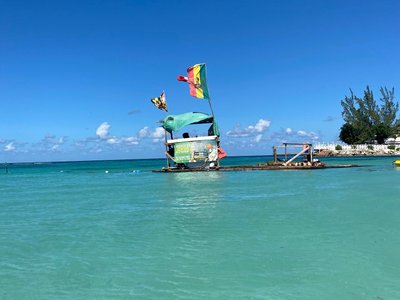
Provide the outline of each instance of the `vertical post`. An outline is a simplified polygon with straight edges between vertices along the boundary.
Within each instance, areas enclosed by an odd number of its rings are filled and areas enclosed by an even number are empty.
[[[215,117],[211,102],[210,92],[209,91],[208,86],[207,84],[208,94],[208,102],[210,109],[211,114],[213,118],[213,122],[212,125],[214,128]],[[219,157],[217,157],[216,164],[217,169],[219,169],[220,166]],[[217,138],[217,152],[220,145],[219,135]],[[206,78],[208,77],[207,74],[207,68],[206,71]]]
[[[288,144],[284,143],[285,147],[285,162],[288,160],[287,155],[287,145]]]
[[[208,101],[209,105],[212,117],[213,117],[213,122],[212,124],[214,130],[214,126],[215,118],[211,103],[211,98],[209,94]],[[217,152],[218,154],[218,150],[220,146],[220,143],[219,136],[217,136],[217,141],[216,139],[217,145]],[[216,164],[216,168],[219,169],[220,165],[219,161],[219,157],[217,157]]]
[[[213,121],[212,126],[214,126],[215,118],[214,112],[212,106],[210,94],[210,92],[207,84],[208,96],[208,102],[210,109],[211,114],[213,118]],[[219,170],[220,165],[219,161],[219,157],[218,156],[216,162],[216,166]],[[220,145],[219,135],[217,138],[217,152]],[[206,76],[204,77],[208,78],[206,65],[204,64]]]
[[[166,150],[165,148],[166,153],[167,167],[169,170],[170,166],[170,162],[168,154],[167,156],[168,151],[167,136],[167,131],[164,129],[165,144]]]

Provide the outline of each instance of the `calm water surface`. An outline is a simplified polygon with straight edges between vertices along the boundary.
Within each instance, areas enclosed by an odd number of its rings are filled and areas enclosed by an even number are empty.
[[[298,171],[262,171],[162,174],[149,172],[165,165],[163,160],[149,160],[59,163],[31,165],[10,165],[6,175],[4,167],[0,171],[0,299],[375,299],[400,299],[400,169],[392,166],[393,157],[347,158],[326,159],[327,164],[354,163],[364,165],[359,168]],[[226,159],[224,164],[244,164],[260,162],[271,159],[263,157],[243,157]]]

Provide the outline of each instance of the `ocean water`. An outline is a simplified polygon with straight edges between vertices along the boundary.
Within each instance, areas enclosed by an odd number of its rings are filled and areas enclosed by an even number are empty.
[[[7,174],[3,165],[0,171],[0,299],[364,299],[400,299],[400,169],[392,165],[393,157],[323,159],[329,164],[356,163],[364,167],[346,169],[216,172],[169,174],[150,172],[165,165],[164,160],[142,160],[9,165]],[[238,157],[225,159],[223,164],[248,164],[270,160],[265,157]]]

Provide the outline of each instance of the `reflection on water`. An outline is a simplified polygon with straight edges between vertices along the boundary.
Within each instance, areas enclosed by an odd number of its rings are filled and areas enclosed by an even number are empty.
[[[172,181],[174,181],[177,183],[185,183],[189,182],[193,183],[198,182],[204,182],[223,179],[224,172],[211,171],[209,172],[190,172],[172,173],[170,177]]]
[[[177,210],[177,213],[182,213],[182,210],[193,212],[192,216],[199,214],[207,218],[212,216],[213,212],[221,198],[223,197],[222,191],[224,184],[224,174],[221,172],[187,172],[183,173],[178,173],[166,174],[169,187],[169,198],[173,206],[173,210]],[[187,217],[187,215],[181,217]]]

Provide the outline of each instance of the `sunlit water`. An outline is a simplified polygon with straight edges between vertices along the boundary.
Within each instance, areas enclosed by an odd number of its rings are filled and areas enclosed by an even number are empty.
[[[400,169],[392,165],[393,157],[372,158],[325,159],[328,164],[353,163],[364,165],[359,168],[297,171],[250,171],[165,174],[150,172],[165,165],[163,160],[82,162],[30,165],[9,165],[7,175],[4,168],[0,169],[0,299],[375,299],[400,299]],[[263,157],[247,157],[226,159],[224,164],[246,164],[260,162],[270,159]]]

